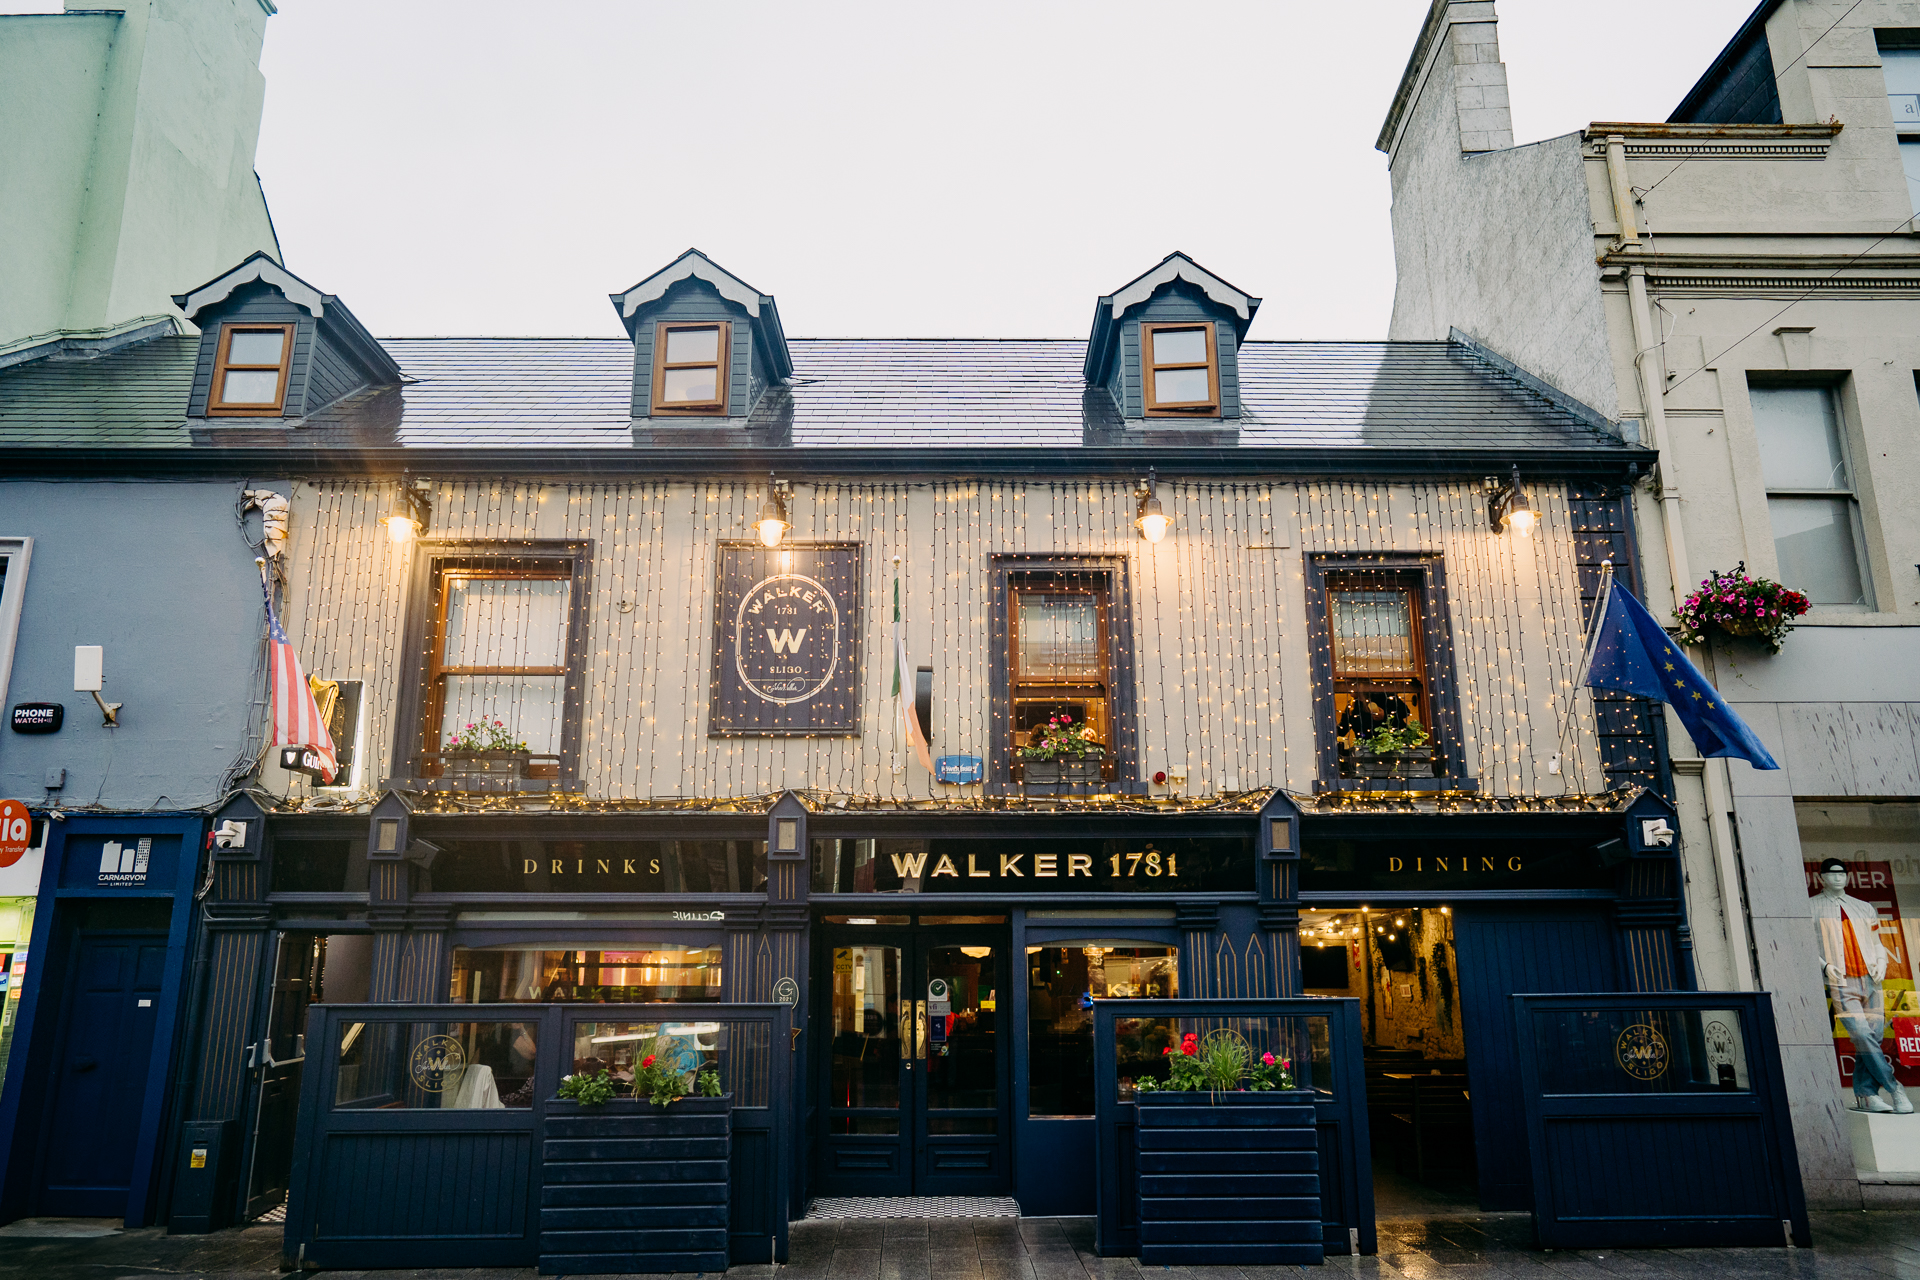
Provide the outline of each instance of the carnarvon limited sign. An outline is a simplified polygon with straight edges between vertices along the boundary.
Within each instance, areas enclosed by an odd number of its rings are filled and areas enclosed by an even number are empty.
[[[722,544],[717,571],[710,733],[717,735],[770,735],[857,734],[860,545],[813,543],[768,549],[755,544]]]

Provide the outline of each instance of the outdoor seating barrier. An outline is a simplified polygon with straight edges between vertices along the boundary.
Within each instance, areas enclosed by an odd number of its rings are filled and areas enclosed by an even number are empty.
[[[288,1266],[331,1269],[537,1265],[552,1271],[545,1254],[592,1256],[618,1271],[676,1270],[786,1260],[792,1133],[788,1006],[775,1004],[425,1005],[312,1005],[283,1251]],[[670,1103],[664,1121],[596,1137],[580,1106],[555,1099],[562,1077],[580,1071],[626,1076],[648,1053],[683,1070],[714,1070],[726,1097]],[[602,1113],[658,1114],[651,1104],[621,1102]],[[662,1188],[657,1194],[634,1190],[636,1180]],[[585,1232],[580,1209],[601,1226]],[[595,1169],[604,1160],[625,1169]]]

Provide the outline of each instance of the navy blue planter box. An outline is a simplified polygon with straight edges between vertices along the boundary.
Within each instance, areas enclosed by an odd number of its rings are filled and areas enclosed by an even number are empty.
[[[1139,1206],[1139,1258],[1141,1265],[1320,1264],[1324,1259],[1314,1093],[1305,1090],[1219,1093],[1155,1091],[1136,1094],[1136,1148]]]
[[[663,1109],[643,1100],[617,1099],[595,1108],[555,1099],[547,1104],[542,1145],[543,1183],[541,1206],[539,1268],[540,1274],[724,1272],[729,1264],[729,1166],[731,1150],[731,1095],[714,1098],[683,1097]]]

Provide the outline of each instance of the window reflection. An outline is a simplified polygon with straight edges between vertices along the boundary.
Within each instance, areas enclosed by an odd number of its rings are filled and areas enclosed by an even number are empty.
[[[1036,1117],[1092,1116],[1095,1112],[1091,1000],[1109,997],[1177,998],[1178,994],[1176,947],[1100,941],[1028,948],[1029,1076],[1029,1110]],[[1121,1075],[1130,1078],[1135,1069],[1122,1063]]]
[[[337,1046],[336,1109],[403,1109],[486,1110],[531,1107],[539,1025],[530,1022],[393,1022],[353,1023],[342,1026]]]
[[[455,948],[450,999],[457,1003],[566,1002],[617,1003],[711,1002],[720,1000],[722,981],[720,949],[637,948],[620,950],[557,950],[505,947],[501,948]]]

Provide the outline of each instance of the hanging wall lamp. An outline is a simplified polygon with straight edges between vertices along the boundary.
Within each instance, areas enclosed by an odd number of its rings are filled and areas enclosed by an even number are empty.
[[[1495,532],[1510,531],[1517,537],[1529,537],[1540,519],[1540,513],[1533,505],[1521,484],[1517,463],[1512,469],[1510,481],[1490,481],[1489,500],[1489,517]]]
[[[411,478],[404,472],[394,513],[385,519],[390,540],[395,543],[405,543],[425,533],[430,523],[431,507],[427,495],[427,481]]]
[[[1149,543],[1156,544],[1162,541],[1171,522],[1157,497],[1157,476],[1151,468],[1148,477],[1139,482],[1134,494],[1137,505],[1136,525]]]
[[[782,484],[770,472],[768,496],[754,524],[759,540],[766,548],[776,548],[791,527],[788,517],[786,498],[791,491],[791,486]]]

